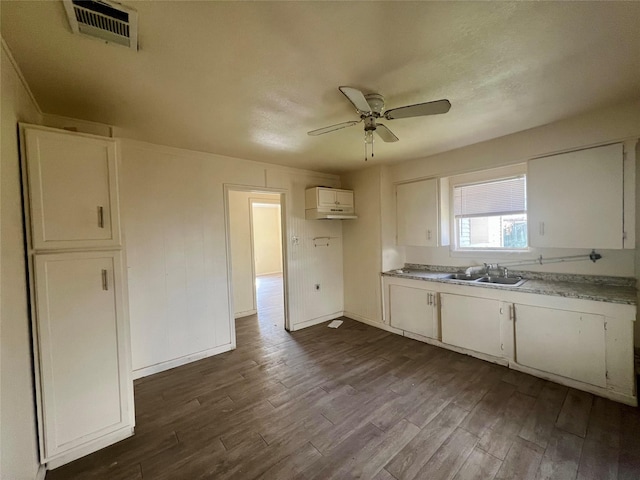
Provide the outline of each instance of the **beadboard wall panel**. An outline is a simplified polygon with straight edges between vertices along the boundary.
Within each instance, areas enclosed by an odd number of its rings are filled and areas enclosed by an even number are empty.
[[[326,185],[339,186],[339,177],[270,166],[265,164],[121,139],[122,211],[126,234],[132,351],[134,376],[139,377],[235,347],[234,323],[229,298],[230,279],[228,275],[224,191],[224,184],[261,188],[268,187],[284,188],[287,199],[287,239],[297,236],[301,239],[299,245],[289,246],[289,305],[292,330],[303,327],[319,318],[343,311],[341,226],[339,222],[308,221],[304,220],[304,189],[309,186]],[[306,243],[319,234],[334,237],[335,247],[329,257],[317,248],[305,248]],[[309,301],[306,296],[319,278],[328,287],[313,301]]]

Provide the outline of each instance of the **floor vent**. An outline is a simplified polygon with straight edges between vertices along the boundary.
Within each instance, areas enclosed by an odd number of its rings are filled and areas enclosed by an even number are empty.
[[[137,33],[137,11],[115,2],[110,2],[103,0],[62,0],[73,32],[90,36],[108,42],[125,46],[134,50],[138,50]]]

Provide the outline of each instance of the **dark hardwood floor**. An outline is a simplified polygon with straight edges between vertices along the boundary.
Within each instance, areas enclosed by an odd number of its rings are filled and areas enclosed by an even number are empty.
[[[289,334],[282,329],[282,320],[274,318],[277,306],[261,314],[237,320],[237,350],[138,380],[135,385],[137,427],[136,436],[46,474],[48,480],[73,479],[145,480],[188,479],[414,479],[523,479],[640,480],[640,414],[639,410],[459,354],[395,335],[347,319],[339,329],[330,329],[324,324]]]

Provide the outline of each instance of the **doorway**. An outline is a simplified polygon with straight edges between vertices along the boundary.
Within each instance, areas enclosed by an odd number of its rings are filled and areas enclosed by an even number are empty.
[[[285,193],[276,191],[245,189],[241,187],[229,187],[226,192],[228,227],[227,231],[231,281],[230,299],[233,310],[234,329],[251,325],[259,329],[261,335],[288,330],[288,323],[286,303],[286,248],[283,240],[285,228]]]
[[[262,329],[271,326],[284,329],[283,267],[282,252],[282,244],[281,207],[279,198],[266,198],[250,198],[252,231],[254,272],[257,312],[259,322]]]

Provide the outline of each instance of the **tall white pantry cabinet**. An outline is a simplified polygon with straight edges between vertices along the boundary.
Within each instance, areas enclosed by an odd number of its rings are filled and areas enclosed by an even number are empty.
[[[126,283],[119,209],[116,143],[113,139],[31,125],[21,124],[20,129],[31,302],[40,452],[40,461],[52,469],[132,435],[134,426],[134,411]]]

